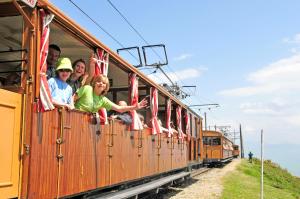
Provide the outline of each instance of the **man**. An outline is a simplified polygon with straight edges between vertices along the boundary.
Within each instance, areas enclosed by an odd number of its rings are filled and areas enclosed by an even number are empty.
[[[50,44],[49,47],[47,59],[47,69],[46,73],[47,77],[47,80],[53,77],[55,77],[56,73],[56,65],[57,61],[60,56],[61,52],[60,48],[56,45],[54,44]]]
[[[251,150],[248,155],[249,157],[249,162],[252,163],[253,152],[252,154]]]

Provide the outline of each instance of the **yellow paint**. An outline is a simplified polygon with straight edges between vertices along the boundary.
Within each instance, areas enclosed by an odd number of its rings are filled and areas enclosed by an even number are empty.
[[[0,89],[0,198],[9,198],[18,197],[19,171],[20,166],[19,153],[19,145],[21,134],[20,128],[21,122],[21,109],[22,95],[20,94]]]

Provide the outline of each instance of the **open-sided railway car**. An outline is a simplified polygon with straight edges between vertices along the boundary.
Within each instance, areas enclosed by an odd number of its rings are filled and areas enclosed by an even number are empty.
[[[75,195],[88,192],[92,190],[99,190],[149,177],[185,169],[189,166],[201,163],[203,158],[202,131],[202,119],[179,100],[170,94],[162,87],[154,82],[88,33],[45,0],[39,0],[34,8],[30,8],[21,2],[0,0],[0,7],[0,104],[0,160],[1,164],[0,177],[0,198],[56,198]],[[44,64],[47,51],[42,50],[52,43],[59,45],[61,49],[61,56],[68,57],[72,60],[80,58],[87,60],[92,52],[101,52],[103,56],[99,56],[100,62],[107,64],[111,88],[107,97],[114,102],[131,99],[129,80],[135,74],[138,78],[138,91],[140,99],[150,94],[152,99],[156,98],[159,104],[150,104],[151,109],[145,109],[140,111],[147,123],[157,117],[165,128],[171,120],[176,131],[169,136],[169,131],[155,134],[154,128],[146,127],[142,130],[134,130],[117,120],[110,118],[106,124],[93,124],[90,119],[92,115],[77,110],[69,111],[59,108],[45,111],[44,101],[47,96],[45,71],[47,66]],[[8,83],[8,78],[15,81]],[[158,95],[153,95],[157,91]]]
[[[205,130],[207,131],[203,131],[203,140],[204,158],[203,163],[213,165],[218,164],[222,164],[232,160],[233,158],[233,145],[232,141],[227,138],[222,132],[217,131]]]

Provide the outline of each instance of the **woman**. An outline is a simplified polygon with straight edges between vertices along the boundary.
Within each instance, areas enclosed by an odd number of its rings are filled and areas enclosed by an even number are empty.
[[[72,92],[73,94],[81,87],[83,82],[86,78],[87,75],[85,74],[86,70],[86,65],[84,60],[83,59],[79,59],[74,62],[73,61],[72,67],[74,72],[70,75],[70,77],[67,81],[67,82],[72,88]]]
[[[75,102],[76,101],[75,105],[76,109],[87,112],[95,113],[99,111],[99,109],[104,108],[108,110],[113,110],[119,112],[124,112],[133,110],[137,110],[147,106],[147,100],[145,99],[138,103],[134,106],[120,106],[112,102],[107,98],[104,95],[108,93],[109,87],[109,81],[107,77],[103,75],[98,75],[93,78],[91,85],[86,85],[80,88],[76,93],[74,97]]]
[[[51,77],[48,81],[49,87],[52,98],[52,103],[57,106],[61,106],[65,107],[70,110],[74,109],[74,105],[72,95],[72,88],[68,85],[67,81],[73,71],[70,59],[68,58],[60,58],[58,61],[56,71],[56,77],[52,78]]]
[[[93,57],[96,55],[92,54],[90,58],[90,62],[89,73],[87,73],[87,70],[85,61],[83,59],[79,59],[72,63],[73,71],[74,71],[71,75],[67,82],[72,88],[72,90],[73,96],[79,88],[84,85],[89,84],[91,80],[94,75],[94,70],[96,61],[98,61]]]

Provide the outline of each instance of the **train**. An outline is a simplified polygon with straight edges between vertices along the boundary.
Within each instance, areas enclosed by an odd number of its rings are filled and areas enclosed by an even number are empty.
[[[233,143],[223,132],[215,130],[204,130],[203,133],[203,140],[204,156],[203,163],[211,166],[216,165],[221,165],[226,163],[230,161],[234,158],[238,156],[239,151],[238,150],[238,145],[234,145]]]
[[[1,125],[0,142],[0,198],[58,198],[83,196],[90,193],[137,182],[145,182],[145,180],[169,175],[190,169],[200,167],[208,157],[203,144],[204,134],[201,117],[180,100],[168,92],[163,86],[156,83],[93,36],[68,17],[61,11],[46,0],[38,0],[34,6],[35,1],[0,0],[0,7],[0,107],[0,121]],[[101,52],[102,56],[98,56],[100,62],[109,66],[107,75],[109,79],[111,86],[107,96],[110,100],[116,102],[121,100],[130,101],[130,79],[133,73],[138,79],[138,86],[139,100],[149,95],[154,99],[153,91],[157,92],[156,99],[158,103],[139,112],[148,122],[158,118],[164,127],[169,126],[166,132],[155,133],[151,126],[136,130],[116,119],[109,118],[103,123],[92,123],[92,114],[76,110],[69,110],[55,107],[52,111],[47,94],[47,81],[45,81],[45,57],[47,53],[44,47],[52,43],[57,44],[61,49],[61,56],[67,57],[73,60],[80,58],[87,60],[92,52]],[[170,123],[173,123],[172,133],[170,133]]]

